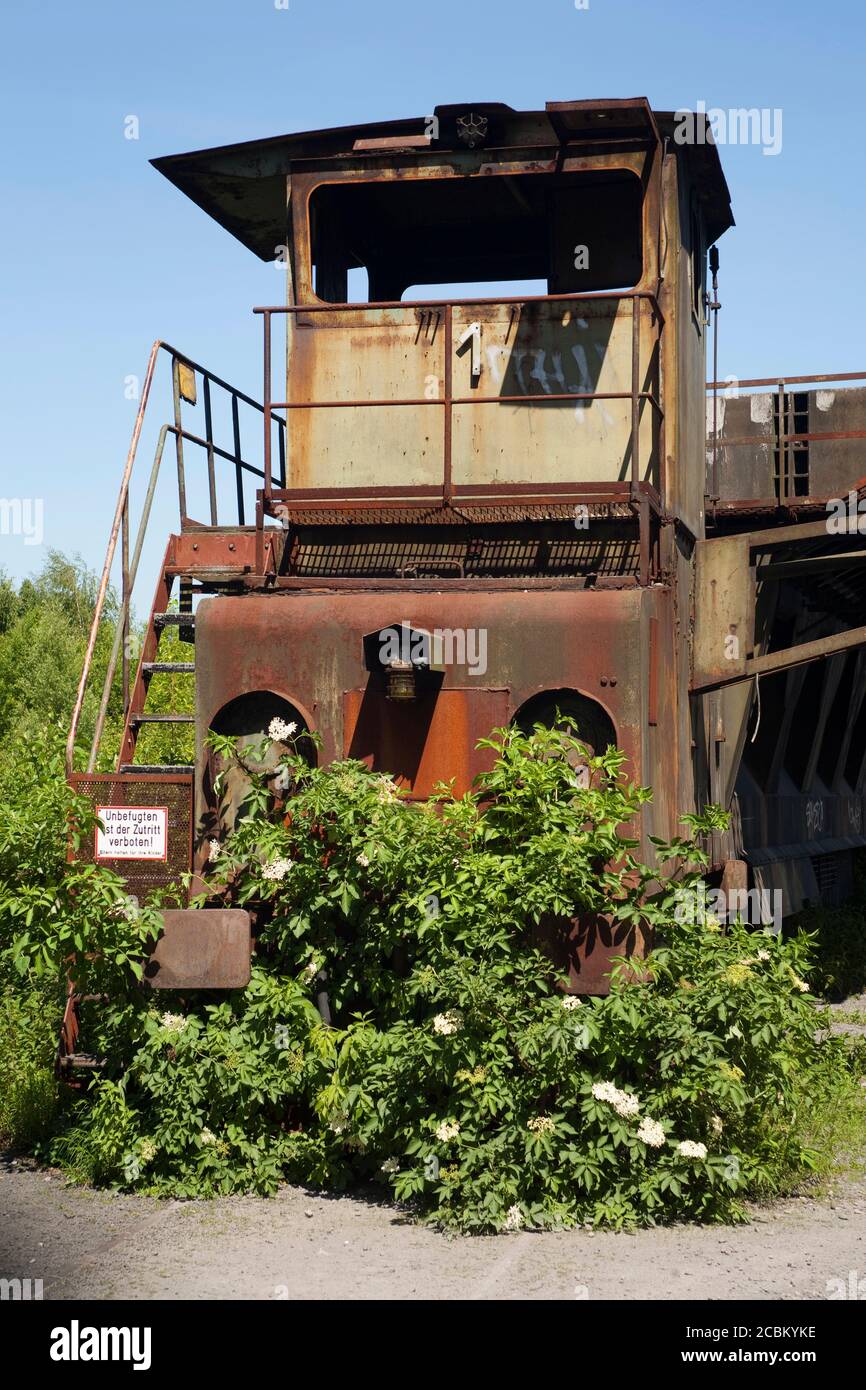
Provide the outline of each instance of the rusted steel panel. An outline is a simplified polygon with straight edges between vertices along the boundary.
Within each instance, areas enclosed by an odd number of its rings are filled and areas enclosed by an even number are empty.
[[[586,995],[606,995],[609,991],[609,977],[615,960],[625,958],[632,962],[635,976],[641,973],[641,962],[650,948],[651,940],[649,932],[639,924],[617,922],[608,915],[587,913],[572,919],[547,918],[538,929],[539,944],[568,977],[568,992]]]
[[[632,380],[640,393],[638,478],[659,487],[661,412],[656,342],[661,326],[648,298],[626,296],[462,306],[450,307],[360,309],[297,313],[292,331],[288,395],[289,487],[396,487],[409,475],[414,487],[462,486],[531,481],[542,493],[548,483],[617,481],[631,473]],[[397,430],[398,448],[382,452],[382,430]],[[480,338],[480,375],[473,372],[473,354]],[[464,335],[471,329],[473,352],[465,351]],[[633,315],[637,318],[633,361]]]
[[[194,577],[213,574],[252,571],[256,566],[256,535],[254,531],[195,529],[174,536],[168,559],[170,568],[176,573]],[[276,531],[266,537],[266,543],[282,546],[282,536]]]
[[[683,810],[679,794],[681,760],[668,732],[679,714],[684,685],[675,645],[673,596],[665,586],[605,591],[565,588],[513,592],[445,584],[440,587],[326,591],[322,589],[202,600],[197,613],[198,712],[198,797],[204,835],[215,828],[210,793],[214,770],[202,734],[228,704],[246,696],[262,734],[276,708],[286,718],[285,701],[321,736],[323,761],[350,756],[396,776],[412,797],[427,797],[438,779],[452,779],[458,796],[491,764],[490,751],[476,749],[477,738],[511,721],[528,700],[543,692],[579,692],[598,704],[613,723],[615,740],[628,756],[627,774],[640,782],[651,772],[656,806],[623,833],[638,831],[644,855],[652,855],[649,834],[671,835]],[[366,669],[363,637],[405,623],[428,632],[472,630],[486,634],[484,670],[471,675],[466,666],[446,661],[440,687],[404,704],[386,699],[381,674]],[[573,990],[604,993],[612,957],[627,954],[639,959],[648,944],[642,934],[580,919],[554,927]],[[658,666],[655,709],[660,727],[647,728],[649,635],[653,618]]]
[[[390,772],[414,800],[429,798],[438,782],[453,780],[460,792],[470,787],[473,776],[493,763],[493,754],[479,755],[474,748],[479,739],[509,722],[509,691],[473,688],[444,690],[401,705],[387,699],[384,691],[370,687],[348,691],[344,697],[344,756],[366,762],[373,770]]]
[[[692,685],[694,689],[745,675],[748,657],[754,644],[755,577],[749,562],[749,542],[747,534],[698,541],[696,551],[694,631],[692,658]]]
[[[717,401],[719,493],[722,500],[747,499],[772,499],[775,495],[774,466],[774,395],[768,392],[728,398],[724,392],[719,392]],[[712,397],[707,399],[707,449],[706,454],[707,492],[711,491],[711,478],[713,451],[712,416]]]
[[[866,388],[842,388],[820,383],[822,378],[805,378],[814,385],[801,391],[797,380],[782,381],[775,392],[759,392],[730,399],[720,392],[717,403],[719,418],[719,489],[723,500],[774,499],[781,493],[783,501],[802,504],[807,498],[824,499],[845,494],[861,482],[864,474],[863,450],[866,445]],[[712,397],[707,402],[707,459],[708,477],[712,458]]]
[[[449,664],[442,679],[443,706],[465,711],[464,749],[446,756],[462,770],[459,793],[486,763],[472,743],[485,718],[510,719],[529,698],[543,691],[574,689],[600,704],[608,713],[636,778],[641,778],[646,670],[646,640],[641,615],[648,601],[656,612],[663,589],[596,591],[565,587],[511,591],[486,588],[478,580],[474,588],[430,587],[422,591],[399,587],[328,591],[325,579],[321,590],[204,599],[197,611],[198,811],[207,813],[208,760],[203,735],[228,702],[254,692],[269,692],[295,706],[323,739],[322,759],[339,759],[352,744],[349,721],[356,706],[344,694],[375,688],[376,677],[365,669],[363,636],[404,621],[427,631],[471,631],[485,642],[483,669],[470,670],[468,663]],[[674,778],[668,800],[676,803],[675,760],[666,757],[660,780]],[[507,708],[491,696],[508,690]],[[359,757],[370,753],[359,742]],[[438,722],[433,737],[440,739]]]
[[[443,409],[444,386],[444,310],[401,308],[300,314],[291,329],[287,401],[300,404],[353,400],[384,403],[360,408],[338,406],[287,410],[288,487],[295,488],[315,486],[354,486],[441,485],[444,470]],[[382,449],[385,432],[400,442],[396,448]]]
[[[176,909],[163,911],[163,929],[144,971],[144,983],[152,988],[176,990],[244,988],[249,982],[251,973],[251,931],[249,913],[236,909]]]
[[[453,373],[455,404],[453,415],[453,480],[457,487],[488,482],[533,482],[541,492],[548,483],[616,481],[628,476],[630,466],[632,345],[632,312],[640,316],[640,354],[639,389],[658,399],[659,382],[652,348],[659,329],[648,301],[610,297],[568,305],[561,302],[455,308],[454,317]],[[640,478],[659,486],[658,446],[660,417],[646,396],[641,402],[639,445]],[[473,380],[469,353],[458,348],[462,335],[474,321],[480,326],[482,372]],[[567,394],[598,395],[599,399],[563,399]],[[532,395],[552,398],[521,404],[519,398]],[[487,398],[483,404],[466,403],[476,396]],[[490,396],[504,399],[491,404]]]
[[[861,481],[866,473],[866,438],[861,437],[866,430],[866,387],[840,389],[825,388],[808,391],[808,428],[813,437],[808,443],[809,492],[820,497],[843,497]],[[815,437],[824,434],[855,435],[851,438],[824,439]]]
[[[642,821],[645,854],[651,858],[652,851],[647,838],[650,834],[662,836],[675,832],[679,816],[693,807],[694,777],[689,745],[688,718],[688,656],[676,618],[677,606],[675,591],[667,586],[656,585],[645,592],[641,608],[641,642],[640,675],[631,677],[640,681],[642,744],[639,780],[653,788],[653,799],[644,810]]]
[[[695,226],[692,179],[689,161],[668,158],[665,162],[665,284],[672,307],[665,298],[661,307],[673,321],[663,336],[665,399],[665,506],[697,535],[703,534],[706,485],[702,463],[705,448],[704,391],[706,340],[702,294],[706,262],[700,225]],[[667,229],[676,227],[677,231],[668,243]]]

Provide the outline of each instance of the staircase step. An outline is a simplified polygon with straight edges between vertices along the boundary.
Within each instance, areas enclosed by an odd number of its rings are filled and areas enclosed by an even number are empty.
[[[142,776],[153,775],[181,775],[192,774],[195,770],[194,764],[174,764],[154,765],[123,763],[118,770],[122,773],[142,774]]]
[[[195,613],[183,613],[175,611],[168,611],[166,612],[156,612],[152,615],[154,624],[158,626],[173,625],[194,627],[195,623]]]
[[[164,673],[169,674],[194,673],[196,668],[194,662],[164,662],[156,661],[143,663],[143,672],[151,674]]]
[[[191,724],[195,722],[195,714],[180,714],[176,713],[162,714],[137,713],[130,715],[129,722],[134,725],[151,724]]]

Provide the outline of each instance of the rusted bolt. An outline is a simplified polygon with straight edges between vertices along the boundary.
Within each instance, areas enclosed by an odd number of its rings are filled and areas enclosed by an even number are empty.
[[[617,682],[617,678],[613,677],[611,678],[610,679],[610,686],[612,687],[616,686]]]
[[[235,550],[235,543],[229,543],[228,549],[232,552]]]
[[[198,548],[198,543],[193,543],[192,550],[197,551],[199,547]]]
[[[608,682],[608,678],[603,675],[600,679],[600,684],[603,686],[607,686]]]

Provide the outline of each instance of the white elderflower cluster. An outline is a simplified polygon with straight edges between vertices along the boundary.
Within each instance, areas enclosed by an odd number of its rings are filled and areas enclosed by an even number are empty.
[[[444,1120],[438,1125],[435,1131],[435,1135],[441,1142],[446,1143],[458,1137],[460,1130],[460,1126],[457,1121],[449,1120]]]
[[[703,1143],[687,1140],[677,1143],[677,1153],[683,1157],[701,1160],[706,1158],[708,1152],[707,1147]]]
[[[286,876],[292,867],[292,861],[287,859],[277,859],[263,866],[262,871],[262,876],[265,880],[272,881],[282,881]]]
[[[653,1148],[660,1148],[665,1142],[665,1132],[663,1127],[659,1122],[644,1116],[637,1131],[637,1138],[646,1145]]]
[[[767,951],[762,949],[757,952],[757,960],[763,962],[768,962],[771,958],[770,953]]]
[[[720,1116],[713,1114],[710,1119],[710,1126],[712,1134],[717,1138],[721,1136],[724,1128],[723,1122]]]
[[[567,995],[562,998],[561,1003],[563,1009],[567,1011],[572,1011],[580,1007],[581,1007],[581,1001],[577,996],[571,995]]]
[[[213,1145],[217,1143],[217,1139],[213,1132],[209,1128],[204,1128],[201,1132],[200,1138],[202,1145]]]
[[[369,866],[370,860],[366,854],[362,852],[356,856],[356,862],[361,866],[365,868]]]
[[[622,1117],[627,1118],[635,1116],[639,1112],[640,1106],[637,1097],[619,1089],[610,1082],[600,1082],[592,1085],[592,1094],[596,1099],[608,1104]]]
[[[303,975],[309,982],[315,977],[318,972],[319,967],[315,959],[311,959],[303,969]]]
[[[268,737],[273,742],[284,742],[292,736],[297,730],[297,724],[295,721],[287,722],[278,717],[274,717],[271,721],[268,728]]]
[[[182,1033],[188,1025],[188,1018],[181,1014],[175,1014],[167,1012],[161,1015],[160,1023],[162,1028],[167,1031],[174,1033]]]
[[[448,1036],[457,1032],[463,1027],[463,1014],[458,1010],[453,1009],[433,1016],[433,1030],[440,1035]]]
[[[208,843],[208,858],[211,863],[218,858],[221,851],[220,843],[217,839],[211,838]]]
[[[139,1146],[138,1153],[138,1157],[142,1166],[147,1166],[153,1161],[158,1151],[158,1147],[152,1140],[144,1139]]]
[[[400,1165],[399,1160],[395,1157],[390,1157],[383,1162],[380,1166],[380,1171],[384,1174],[393,1174],[400,1171]]]
[[[130,922],[135,921],[138,915],[139,909],[138,899],[134,897],[128,896],[115,904],[112,910],[112,915],[119,919],[123,919]]]
[[[550,1116],[537,1116],[529,1120],[526,1127],[532,1132],[541,1134],[552,1132],[555,1128],[555,1120]]]
[[[507,1212],[505,1222],[505,1229],[511,1231],[519,1230],[523,1224],[523,1218],[521,1210],[519,1206],[515,1204],[510,1207]]]

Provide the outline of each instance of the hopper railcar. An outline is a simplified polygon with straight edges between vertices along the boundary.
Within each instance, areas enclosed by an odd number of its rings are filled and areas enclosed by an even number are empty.
[[[276,714],[320,735],[323,759],[360,758],[423,799],[442,778],[465,790],[490,755],[475,745],[494,726],[567,715],[590,746],[620,745],[632,777],[654,788],[642,836],[675,834],[680,814],[712,801],[733,809],[731,829],[713,841],[715,867],[732,884],[753,883],[785,893],[786,911],[845,890],[852,850],[864,841],[863,550],[855,513],[863,489],[864,387],[834,378],[705,384],[709,324],[718,307],[715,245],[733,222],[727,185],[713,140],[680,143],[676,115],[635,99],[559,102],[525,113],[497,103],[439,107],[427,117],[300,134],[158,159],[155,167],[260,258],[285,263],[286,302],[257,309],[263,336],[263,398],[256,402],[167,344],[155,343],[115,516],[93,637],[118,543],[123,557],[121,618],[87,771],[74,777],[98,805],[166,808],[164,858],[124,866],[133,891],[191,866],[201,872],[217,815],[208,729],[257,738]],[[154,984],[222,986],[242,976],[249,929],[209,911],[169,919],[153,965]],[[142,652],[134,665],[127,642],[140,550],[160,466],[168,450],[176,461],[179,523],[167,542]],[[161,432],[137,537],[131,535],[129,482],[152,380],[163,358],[170,368],[174,407]],[[195,761],[180,767],[142,761],[140,730],[173,719],[195,723]],[[108,691],[121,665],[126,723],[116,773],[95,777]],[[570,968],[576,991],[603,991],[614,946],[576,932]],[[146,695],[154,674],[173,668],[195,682],[195,714],[150,714]],[[195,642],[195,664],[159,662],[160,634],[173,627]],[[841,531],[827,527],[829,502],[852,497],[855,517]],[[70,774],[92,645],[68,742]],[[385,658],[385,640],[397,632],[407,651]],[[239,428],[242,413],[255,417],[256,439]],[[228,428],[215,427],[219,399]]]

